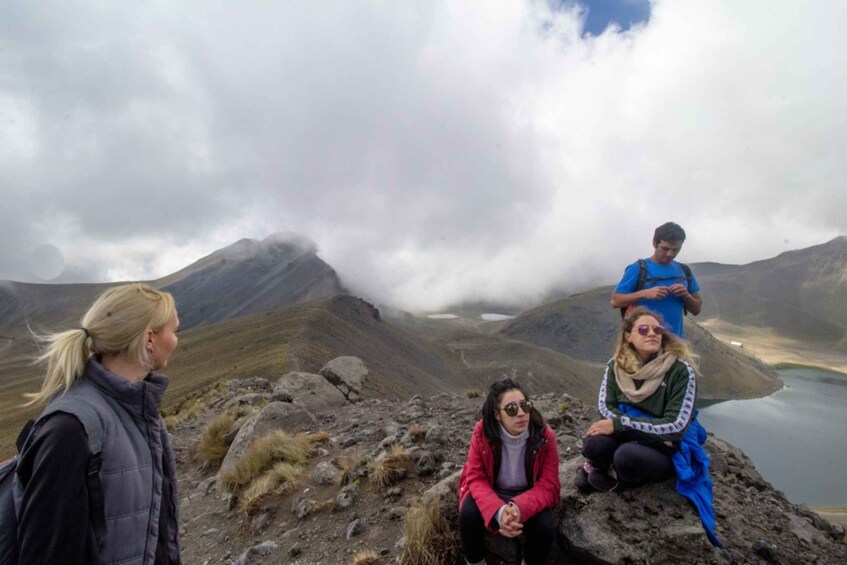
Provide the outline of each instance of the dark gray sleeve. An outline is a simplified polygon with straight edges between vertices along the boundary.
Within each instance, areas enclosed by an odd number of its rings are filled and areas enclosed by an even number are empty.
[[[82,424],[72,415],[57,412],[45,420],[37,430],[21,459],[18,473],[23,483],[23,495],[19,520],[18,540],[20,551],[19,563],[36,564],[75,564],[97,562],[92,550],[96,545],[89,518],[89,503],[85,474],[90,453],[87,438]]]

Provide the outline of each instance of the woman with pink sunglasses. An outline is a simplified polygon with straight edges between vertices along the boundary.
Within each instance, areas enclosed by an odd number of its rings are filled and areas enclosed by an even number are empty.
[[[608,364],[601,384],[598,405],[602,418],[589,427],[582,451],[588,462],[577,471],[576,486],[583,491],[608,491],[647,482],[663,481],[676,476],[672,457],[677,449],[677,442],[682,438],[695,415],[696,377],[689,350],[685,343],[665,328],[659,315],[643,307],[635,307],[624,317],[614,356]]]
[[[709,474],[709,458],[703,446],[708,435],[697,419],[695,405],[697,388],[695,371],[687,344],[665,328],[659,315],[643,307],[635,307],[625,315],[613,359],[608,364],[601,384],[598,406],[603,418],[590,426],[581,451],[588,461],[577,471],[575,484],[582,492],[619,490],[642,483],[663,481],[676,477],[675,486],[678,493],[689,499],[697,511],[710,542],[717,547],[723,547],[715,533],[715,518],[712,501],[712,484]]]

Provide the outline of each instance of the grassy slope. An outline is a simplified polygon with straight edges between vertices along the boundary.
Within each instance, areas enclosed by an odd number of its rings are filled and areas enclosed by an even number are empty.
[[[578,360],[557,351],[496,335],[488,335],[461,329],[438,338],[443,358],[454,373],[462,376],[475,387],[484,390],[494,381],[507,376],[515,378],[527,387],[529,393],[534,394],[550,392],[569,394],[589,402],[596,398],[602,374],[602,365]]]
[[[180,343],[166,370],[172,381],[164,406],[166,410],[194,392],[217,380],[258,376],[274,381],[291,370],[316,372],[330,359],[343,355],[360,356],[371,371],[365,391],[368,396],[408,397],[415,393],[428,394],[449,390],[458,391],[466,384],[454,378],[439,356],[415,339],[388,323],[374,318],[375,309],[359,299],[343,296],[281,308],[265,313],[195,328],[180,333]],[[23,393],[37,389],[44,369],[29,364],[36,350],[31,339],[18,339],[0,355],[0,455],[11,453],[13,442],[23,422],[38,412],[38,408],[22,409]]]
[[[501,334],[510,338],[557,350],[575,357],[598,363],[607,361],[614,349],[620,318],[618,312],[609,306],[610,287],[604,287],[540,306],[502,325]],[[781,383],[762,362],[713,338],[693,321],[690,315],[686,320],[686,332],[695,353],[699,355],[699,372],[701,376],[699,394],[704,398],[747,398],[769,394],[780,387]]]
[[[823,244],[800,250],[785,252],[774,258],[728,269],[718,270],[704,268],[702,273],[697,265],[694,271],[703,289],[704,302],[701,320],[717,319],[751,331],[769,330],[775,338],[785,339],[813,346],[817,345],[842,353],[847,353],[847,301],[843,300],[847,292],[847,237],[842,236]]]
[[[585,398],[595,397],[600,368],[592,364],[574,360],[559,352],[473,330],[446,331],[430,338],[415,334],[378,318],[378,313],[370,304],[348,295],[275,309],[269,312],[190,329],[180,333],[180,342],[165,371],[173,380],[164,405],[166,411],[193,393],[218,380],[259,376],[274,382],[289,371],[317,372],[328,360],[341,355],[359,356],[371,371],[363,391],[366,397],[408,398],[415,394],[430,395],[442,392],[457,392],[470,388],[484,389],[492,381],[507,375],[518,375],[533,392],[561,391]],[[22,393],[37,389],[43,369],[29,365],[21,344],[29,343],[29,359],[34,351],[31,340],[19,340],[0,356],[0,391],[0,454],[11,453],[13,440],[25,419],[37,413],[38,409],[21,410]]]
[[[40,378],[41,369],[32,365],[36,350],[31,340],[18,339],[0,353],[0,461],[13,453],[13,445],[23,423],[40,413],[40,407],[23,407],[22,404],[27,400],[23,397],[24,393],[34,391]]]

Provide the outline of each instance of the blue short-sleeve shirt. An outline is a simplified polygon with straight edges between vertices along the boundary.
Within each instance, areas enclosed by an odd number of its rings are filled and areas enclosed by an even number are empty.
[[[645,299],[638,300],[637,304],[644,306],[661,315],[668,328],[678,336],[684,339],[683,318],[683,300],[679,297],[670,294],[661,300]],[[678,263],[674,261],[669,265],[659,265],[649,258],[645,260],[647,267],[647,277],[643,288],[647,289],[659,286],[670,286],[677,283],[686,284],[686,275]],[[638,261],[628,265],[614,292],[628,294],[636,291],[639,272]],[[687,287],[690,294],[695,294],[701,289],[693,274]]]

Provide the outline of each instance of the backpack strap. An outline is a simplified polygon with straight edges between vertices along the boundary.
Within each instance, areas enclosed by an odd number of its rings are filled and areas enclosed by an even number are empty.
[[[686,287],[690,288],[691,283],[693,275],[690,267],[686,264],[680,263],[678,261],[677,265],[678,264],[682,270],[685,276],[686,280]],[[683,311],[684,315],[688,315],[688,310],[683,301]]]
[[[641,258],[637,260],[639,271],[635,292],[643,289],[646,283],[648,274],[648,267],[645,259]]]
[[[687,286],[690,286],[693,276],[691,268],[686,264],[680,263],[678,261],[678,264],[681,268],[686,278]]]
[[[38,419],[39,423],[48,416],[57,412],[67,413],[74,416],[83,425],[88,441],[90,454],[86,469],[86,484],[88,492],[90,520],[99,545],[105,537],[106,529],[104,510],[104,496],[102,484],[99,474],[102,466],[102,459],[103,425],[95,409],[84,401],[64,397],[60,397],[51,403]]]
[[[636,286],[633,292],[636,292],[643,289],[646,283],[648,274],[648,267],[645,259],[641,258],[637,260],[638,270],[639,268]],[[634,306],[630,304],[630,306],[619,308],[622,320],[628,311]]]

